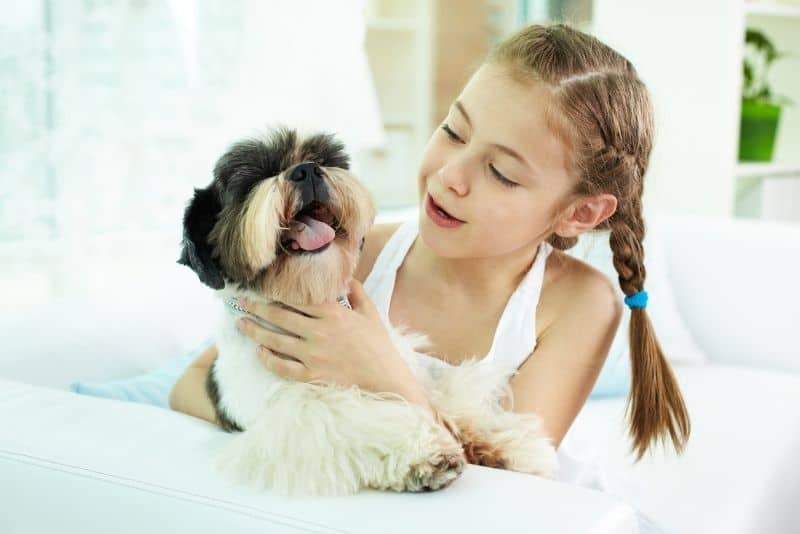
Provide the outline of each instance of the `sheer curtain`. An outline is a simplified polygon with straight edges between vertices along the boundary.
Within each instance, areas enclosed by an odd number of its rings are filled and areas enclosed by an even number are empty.
[[[214,161],[232,141],[278,123],[338,133],[353,155],[383,143],[383,130],[364,48],[363,0],[301,0],[292,2],[251,0],[141,0],[0,2],[4,15],[0,20],[0,271],[0,295],[33,297],[107,291],[121,280],[143,280],[177,258],[183,209],[194,188],[208,184]]]

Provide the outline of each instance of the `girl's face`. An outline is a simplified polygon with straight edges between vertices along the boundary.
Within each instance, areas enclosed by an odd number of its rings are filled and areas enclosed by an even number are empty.
[[[483,65],[473,76],[451,107],[447,116],[431,137],[424,151],[419,174],[420,207],[420,234],[428,246],[444,257],[487,257],[505,254],[532,244],[545,237],[556,208],[575,183],[567,171],[566,148],[546,124],[544,110],[551,103],[546,89],[534,82],[523,84],[513,80],[502,65]],[[428,195],[451,216],[466,222],[454,228],[444,228],[436,224],[427,213]]]

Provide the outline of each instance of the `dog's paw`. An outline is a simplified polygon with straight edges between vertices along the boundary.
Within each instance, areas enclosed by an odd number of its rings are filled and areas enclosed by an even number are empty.
[[[429,462],[425,462],[412,466],[406,478],[403,490],[412,492],[435,491],[447,487],[462,473],[467,462],[462,452],[445,453]]]
[[[450,433],[440,427],[441,433],[434,449],[426,458],[412,464],[404,478],[400,490],[412,492],[435,491],[447,487],[462,473],[467,463],[462,446],[454,439]]]

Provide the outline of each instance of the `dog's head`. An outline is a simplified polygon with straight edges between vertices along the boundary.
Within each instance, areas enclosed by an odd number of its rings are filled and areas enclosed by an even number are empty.
[[[202,282],[215,289],[222,289],[228,284],[252,290],[276,300],[288,303],[311,303],[330,302],[345,293],[356,266],[364,238],[374,220],[375,210],[370,193],[349,171],[349,159],[342,144],[328,133],[301,138],[295,130],[280,128],[268,133],[261,138],[244,140],[233,145],[215,164],[213,182],[205,189],[196,189],[183,217],[182,253],[178,262],[193,268]]]

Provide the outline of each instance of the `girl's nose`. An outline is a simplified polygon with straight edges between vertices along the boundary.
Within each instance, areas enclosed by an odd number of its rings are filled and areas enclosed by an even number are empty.
[[[439,170],[439,177],[444,187],[452,190],[460,196],[465,195],[469,189],[469,168],[463,160],[456,159],[448,162]]]

